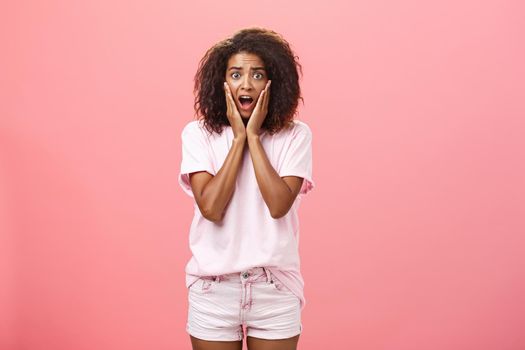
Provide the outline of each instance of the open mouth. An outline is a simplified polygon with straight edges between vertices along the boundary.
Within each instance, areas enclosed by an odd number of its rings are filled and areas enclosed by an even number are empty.
[[[239,97],[239,101],[241,105],[241,109],[247,110],[250,109],[253,104],[254,100],[251,96],[243,95]]]

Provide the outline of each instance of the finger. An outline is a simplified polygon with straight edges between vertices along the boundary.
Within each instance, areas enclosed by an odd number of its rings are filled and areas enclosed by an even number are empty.
[[[265,97],[265,90],[262,90],[257,101],[256,105],[254,109],[254,113],[257,109],[257,111],[261,109],[261,106],[264,101],[263,101]]]
[[[230,110],[232,114],[235,114],[240,116],[240,114],[238,110],[235,102],[231,93],[231,91],[229,85],[226,83],[228,101],[229,101]]]
[[[226,98],[229,103],[229,97],[230,93],[229,88],[226,82],[224,84],[224,89]]]
[[[230,112],[234,111],[233,110],[232,106],[233,108],[232,102],[233,104],[233,99],[231,95],[231,92],[227,83],[225,83],[225,91],[227,102]]]
[[[232,104],[232,100],[230,92],[228,90],[228,86],[226,83],[225,87],[226,93],[225,92],[226,98],[226,106],[227,110],[226,111],[228,117],[232,116],[234,113],[233,107]]]
[[[268,93],[269,81],[268,81],[265,86],[265,87],[262,92],[263,92],[262,100],[261,104],[261,108],[265,108],[265,107],[267,104],[268,97]]]
[[[259,92],[259,96],[257,99],[257,103],[256,101],[255,106],[252,112],[252,115],[257,115],[259,112],[261,108],[261,104],[263,99],[264,99],[264,90],[261,90],[260,94]]]
[[[230,113],[230,107],[229,94],[227,88],[227,84],[226,81],[223,85],[224,90],[225,94],[226,105],[227,109],[227,115],[231,114]]]
[[[267,86],[265,90],[265,96],[264,105],[264,109],[267,110],[270,98],[270,90],[271,80],[269,80],[267,84]]]

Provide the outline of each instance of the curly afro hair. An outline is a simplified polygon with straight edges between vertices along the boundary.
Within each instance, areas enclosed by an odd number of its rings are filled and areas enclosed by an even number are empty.
[[[257,55],[265,64],[268,78],[272,83],[267,114],[261,128],[270,134],[273,134],[292,125],[294,116],[297,112],[298,100],[301,99],[304,104],[299,85],[299,73],[303,76],[302,67],[290,47],[289,43],[279,34],[271,30],[258,27],[252,27],[239,30],[232,37],[224,39],[211,47],[200,61],[198,69],[194,79],[195,111],[195,116],[204,120],[204,126],[210,133],[215,132],[221,134],[224,126],[230,125],[226,113],[227,109],[223,84],[229,58],[236,53],[244,52]]]

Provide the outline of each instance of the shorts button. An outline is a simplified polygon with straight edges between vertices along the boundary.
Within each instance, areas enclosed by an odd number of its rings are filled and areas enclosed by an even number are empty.
[[[242,275],[244,279],[245,277],[245,279],[249,277],[249,274],[246,272],[245,271]]]

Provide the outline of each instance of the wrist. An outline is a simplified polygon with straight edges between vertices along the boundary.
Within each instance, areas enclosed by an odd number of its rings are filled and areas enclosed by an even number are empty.
[[[253,140],[258,140],[259,138],[259,134],[258,134],[251,132],[247,132],[246,137],[248,141]]]
[[[245,143],[247,138],[247,135],[245,134],[241,134],[243,135],[238,135],[234,136],[233,141],[233,142],[238,143]]]

